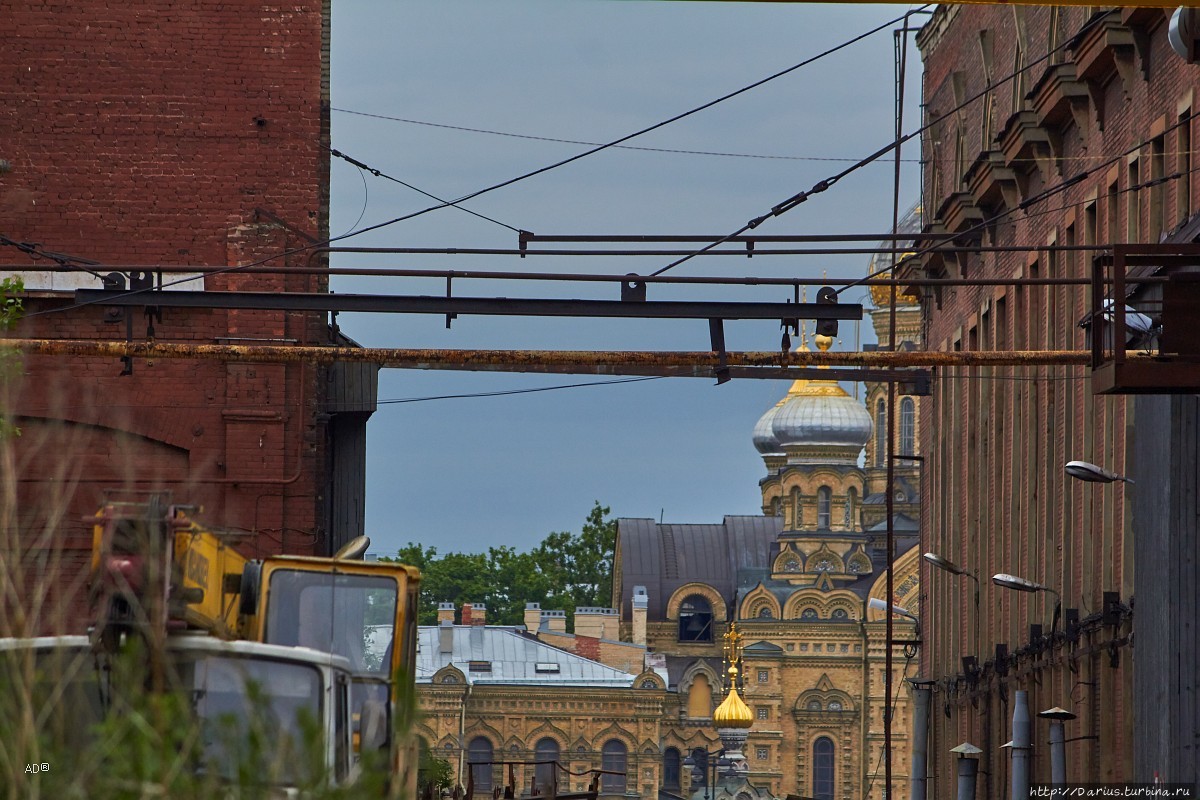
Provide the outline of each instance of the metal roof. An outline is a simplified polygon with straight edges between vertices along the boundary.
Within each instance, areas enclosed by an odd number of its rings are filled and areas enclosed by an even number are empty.
[[[637,676],[545,644],[512,628],[496,626],[423,626],[418,628],[417,683],[429,683],[435,672],[451,664],[465,675],[468,682],[475,684],[516,684],[597,687],[631,686]],[[447,628],[452,635],[451,652],[441,653],[441,632]]]
[[[652,519],[618,519],[621,559],[621,585],[628,588],[621,600],[625,617],[629,614],[629,596],[634,586],[644,585],[649,593],[648,615],[651,620],[664,619],[667,602],[674,591],[686,583],[699,582],[712,586],[729,602],[733,601],[740,570],[769,568],[772,546],[782,528],[782,516],[726,516],[722,524],[658,524]]]

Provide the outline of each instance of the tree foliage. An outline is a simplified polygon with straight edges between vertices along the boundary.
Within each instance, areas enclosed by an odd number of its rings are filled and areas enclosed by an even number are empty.
[[[422,573],[419,623],[427,625],[435,624],[438,602],[452,602],[457,609],[464,603],[482,603],[486,605],[489,624],[520,625],[526,602],[540,602],[543,609],[561,609],[572,615],[576,606],[607,606],[611,599],[613,556],[616,534],[616,521],[608,518],[611,509],[596,502],[579,532],[552,532],[536,547],[526,552],[507,546],[490,547],[483,553],[438,552],[436,547],[412,543],[399,550],[394,560],[417,567]]]

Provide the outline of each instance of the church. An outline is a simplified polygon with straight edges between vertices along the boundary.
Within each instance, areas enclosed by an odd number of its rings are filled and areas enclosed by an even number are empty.
[[[897,394],[892,528],[897,549],[891,601],[913,617],[893,617],[893,639],[911,643],[893,650],[892,792],[885,792],[883,768],[886,634],[883,612],[868,608],[870,598],[886,599],[887,384],[866,383],[865,401],[854,398],[835,380],[796,380],[782,399],[759,419],[751,434],[767,470],[760,482],[763,516],[729,516],[717,524],[662,524],[649,519],[619,519],[616,545],[613,605],[619,612],[622,639],[647,646],[647,667],[655,668],[678,698],[679,718],[663,722],[661,747],[665,757],[710,749],[713,711],[722,698],[722,636],[734,621],[745,639],[742,695],[755,717],[745,749],[749,781],[776,797],[847,798],[901,796],[907,792],[911,719],[908,679],[916,676],[918,631],[919,397]],[[920,318],[914,297],[901,294],[895,312],[898,349],[919,346]],[[872,286],[875,308],[871,313],[879,341],[887,341],[891,313],[888,290]],[[824,351],[833,341],[817,336],[813,344]],[[664,781],[666,793],[684,788]]]
[[[417,670],[421,741],[452,765],[455,783],[485,797],[509,783],[518,795],[545,794],[546,787],[583,792],[589,770],[605,769],[599,795],[649,800],[880,799],[907,794],[912,715],[907,678],[916,677],[919,640],[918,525],[920,496],[919,397],[897,393],[891,504],[895,552],[892,597],[886,596],[888,505],[886,384],[866,383],[862,400],[852,396],[835,380],[798,380],[748,431],[766,466],[760,483],[762,516],[730,516],[714,524],[664,524],[648,519],[618,519],[611,608],[575,608],[573,631],[567,632],[565,611],[528,604],[523,627],[490,626],[481,604],[464,605],[457,625],[454,604],[442,603],[438,627],[421,628]],[[902,609],[893,619],[892,790],[886,792],[884,763],[887,635],[884,613],[869,606],[874,598]],[[721,780],[729,765],[718,727],[728,727],[727,702],[739,696],[745,700],[736,781]],[[914,297],[901,295],[894,310],[898,348],[918,347],[921,316]],[[886,342],[893,315],[888,291],[872,286],[872,319],[879,339]],[[731,694],[728,643],[735,622],[740,656]],[[871,273],[890,266],[883,253],[872,262]],[[812,345],[826,351],[834,342],[818,335]],[[915,211],[906,221],[908,231],[918,224]]]

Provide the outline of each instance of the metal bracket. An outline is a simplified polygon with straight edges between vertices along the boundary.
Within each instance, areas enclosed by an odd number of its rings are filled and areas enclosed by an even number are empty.
[[[709,322],[711,350],[718,354],[718,365],[714,372],[718,385],[728,382],[731,378],[728,366],[723,329],[723,320],[718,318],[710,318]]]
[[[628,273],[626,276],[627,280],[622,281],[621,286],[621,300],[624,302],[645,302],[647,298],[647,286],[645,281],[641,279],[636,273]]]

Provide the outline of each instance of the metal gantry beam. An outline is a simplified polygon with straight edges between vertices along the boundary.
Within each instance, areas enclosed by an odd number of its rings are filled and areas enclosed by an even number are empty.
[[[74,295],[76,304],[122,307],[153,307],[243,309],[295,311],[400,313],[466,315],[601,317],[615,318],[783,320],[787,319],[862,320],[862,304],[850,304],[707,301],[648,301],[526,298],[257,292],[173,291],[146,291],[138,292],[80,289]]]

